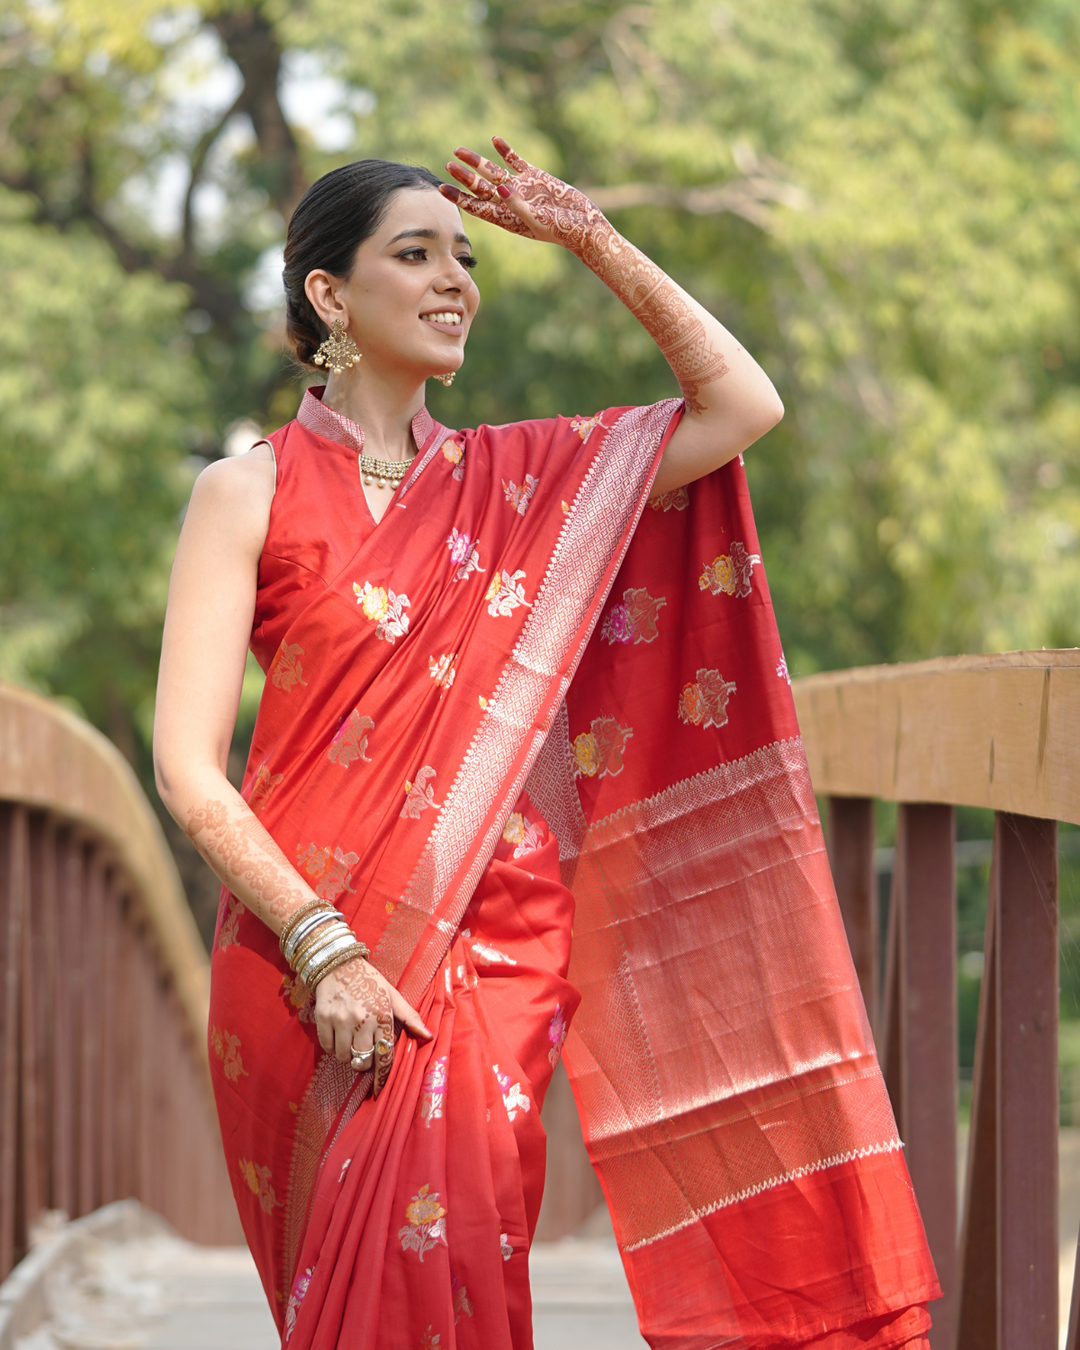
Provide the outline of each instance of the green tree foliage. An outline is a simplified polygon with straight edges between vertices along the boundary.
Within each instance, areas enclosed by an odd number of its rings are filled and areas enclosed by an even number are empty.
[[[146,730],[168,558],[192,463],[217,455],[238,418],[269,428],[291,417],[301,389],[285,358],[271,283],[285,219],[307,181],[357,155],[401,156],[440,168],[458,143],[481,147],[498,130],[527,155],[592,191],[620,227],[727,322],[772,374],[788,406],[787,420],[747,457],[766,559],[791,663],[798,670],[984,648],[1075,643],[1080,639],[1080,354],[1075,203],[1080,182],[1080,35],[1075,7],[1060,0],[781,0],[738,6],[707,0],[383,0],[211,3],[169,9],[154,0],[8,0],[0,76],[0,245],[6,312],[0,441],[0,618],[5,669],[72,698],[121,739]],[[455,389],[431,391],[432,411],[458,426],[649,400],[676,392],[666,366],[633,320],[574,259],[472,223],[485,302]]]

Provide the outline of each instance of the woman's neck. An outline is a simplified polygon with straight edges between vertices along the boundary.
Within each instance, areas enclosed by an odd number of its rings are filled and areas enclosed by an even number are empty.
[[[425,404],[425,384],[416,385],[411,380],[391,386],[370,371],[362,373],[352,371],[339,374],[330,373],[322,400],[325,406],[360,426],[364,434],[364,454],[384,460],[406,460],[415,452],[411,429],[413,419]]]

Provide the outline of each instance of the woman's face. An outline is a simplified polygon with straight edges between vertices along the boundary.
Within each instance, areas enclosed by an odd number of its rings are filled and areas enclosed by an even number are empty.
[[[343,281],[324,272],[310,273],[305,289],[327,326],[340,317],[364,357],[357,372],[369,371],[392,380],[403,376],[421,381],[433,375],[456,371],[462,364],[466,337],[479,304],[479,292],[471,276],[472,255],[458,209],[433,188],[400,189],[391,199],[384,217],[376,232],[359,246],[351,276]]]

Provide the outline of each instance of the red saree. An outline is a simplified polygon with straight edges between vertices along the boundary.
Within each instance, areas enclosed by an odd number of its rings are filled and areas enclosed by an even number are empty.
[[[532,1345],[527,1255],[542,1193],[545,1144],[538,1111],[563,1043],[589,1146],[608,1197],[644,1334],[654,1347],[887,1347],[921,1343],[937,1288],[835,903],[740,464],[646,506],[655,467],[680,411],[679,403],[456,433],[417,417],[418,460],[376,527],[362,496],[353,428],[307,395],[298,420],[273,435],[278,481],[262,560],[252,647],[268,674],[243,793],[317,893],[333,900],[435,1033],[429,1045],[402,1036],[384,1092],[319,1050],[309,1001],[284,964],[272,934],[225,893],[213,953],[211,1056],[225,1148],[245,1229],[288,1350],[521,1350]]]

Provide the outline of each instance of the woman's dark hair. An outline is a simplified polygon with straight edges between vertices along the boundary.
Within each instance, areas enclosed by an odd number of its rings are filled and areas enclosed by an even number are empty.
[[[316,313],[304,290],[306,278],[314,270],[322,269],[338,277],[349,277],[359,245],[378,229],[393,195],[401,189],[438,187],[441,180],[427,168],[377,159],[367,159],[345,165],[324,175],[307,190],[290,218],[284,252],[283,280],[286,300],[286,330],[299,364],[312,367],[315,352],[328,335],[328,330]]]

